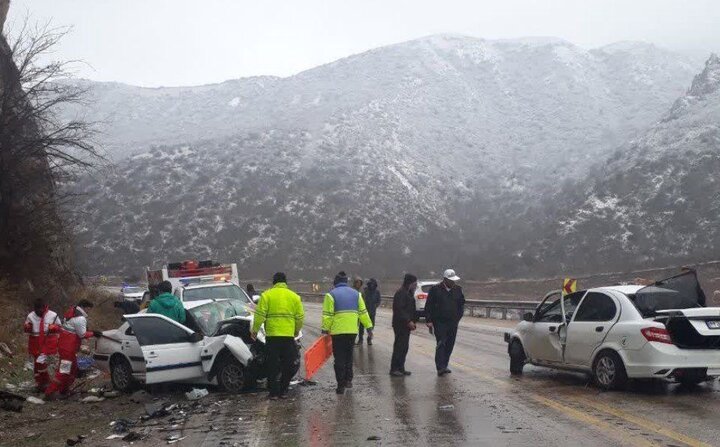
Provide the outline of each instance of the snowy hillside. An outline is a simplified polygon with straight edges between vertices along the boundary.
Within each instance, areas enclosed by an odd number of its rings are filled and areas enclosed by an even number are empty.
[[[462,265],[478,278],[500,263],[488,258],[486,250],[508,251],[522,235],[503,232],[509,226],[528,223],[512,221],[564,181],[584,177],[588,168],[656,121],[685,89],[698,68],[680,56],[647,44],[624,43],[587,51],[559,39],[524,39],[496,41],[441,35],[380,48],[285,78],[252,78],[197,88],[143,89],[115,84],[88,84],[95,98],[86,114],[106,121],[105,137],[119,163],[115,171],[100,179],[85,179],[78,187],[88,193],[78,250],[89,271],[135,270],[143,265],[188,256],[210,256],[243,261],[243,269],[265,273],[279,267],[316,273],[336,266],[360,264],[391,274],[411,268],[421,273],[439,269],[442,262]]]
[[[587,184],[568,188],[560,196],[565,200],[566,213],[556,216],[560,226],[544,241],[544,246],[536,249],[535,254],[547,259],[554,256],[564,257],[570,265],[581,265],[587,269],[613,264],[618,266],[656,265],[716,258],[720,244],[718,221],[720,214],[720,185],[717,174],[720,170],[720,58],[714,55],[707,61],[704,71],[695,77],[689,90],[675,102],[663,119],[642,136],[619,149],[605,165],[600,167]]]

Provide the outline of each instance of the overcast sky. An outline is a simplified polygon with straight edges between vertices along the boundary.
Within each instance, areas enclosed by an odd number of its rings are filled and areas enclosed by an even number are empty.
[[[66,59],[81,59],[90,65],[78,67],[78,76],[148,86],[195,85],[254,75],[288,75],[375,47],[438,33],[455,33],[487,38],[507,38],[529,36],[558,36],[585,47],[593,47],[621,40],[643,40],[668,48],[702,55],[720,51],[720,0],[327,0],[12,0],[9,22],[17,21],[29,13],[34,20],[52,19],[54,25],[73,25],[72,33],[64,39],[57,56]]]

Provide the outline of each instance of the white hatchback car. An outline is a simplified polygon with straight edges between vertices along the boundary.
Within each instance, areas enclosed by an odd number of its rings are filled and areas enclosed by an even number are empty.
[[[525,363],[549,367],[590,373],[598,386],[605,389],[621,389],[630,378],[658,378],[694,385],[720,376],[720,308],[704,307],[704,298],[694,273],[687,273],[657,282],[650,286],[629,285],[594,288],[569,294],[562,298],[559,291],[549,293],[535,311],[527,313],[514,330],[505,334],[510,360],[511,374],[521,374]]]

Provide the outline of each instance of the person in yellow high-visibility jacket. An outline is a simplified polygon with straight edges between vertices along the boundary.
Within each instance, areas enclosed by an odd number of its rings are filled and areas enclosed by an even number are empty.
[[[262,325],[265,324],[268,376],[268,386],[271,400],[286,399],[290,382],[292,378],[293,363],[297,357],[297,345],[294,338],[299,335],[304,321],[304,311],[300,296],[288,288],[286,274],[278,271],[273,277],[273,287],[262,294],[257,304],[253,323],[252,334],[254,338]],[[279,383],[277,377],[279,372],[281,376]]]
[[[348,278],[344,271],[335,276],[334,289],[325,295],[323,304],[322,333],[332,335],[332,345],[334,360],[334,367],[337,383],[336,394],[343,394],[346,388],[352,388],[353,372],[353,348],[355,339],[358,333],[358,321],[367,329],[371,329],[373,325],[360,292],[348,286]]]

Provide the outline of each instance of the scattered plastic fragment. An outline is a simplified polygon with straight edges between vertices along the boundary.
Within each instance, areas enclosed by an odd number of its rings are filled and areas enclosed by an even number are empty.
[[[100,397],[91,395],[92,396],[88,396],[80,400],[80,402],[87,403],[95,403],[104,401],[105,399],[104,397]]]
[[[144,437],[138,433],[136,432],[131,432],[121,438],[123,441],[130,442],[138,441],[143,439]]]
[[[186,398],[189,400],[193,401],[198,400],[208,395],[209,393],[207,389],[204,389],[194,388],[189,392],[185,393]]]
[[[370,436],[366,439],[369,441],[376,441],[381,440],[381,437],[374,435],[372,436]]]
[[[40,405],[45,404],[45,401],[39,398],[32,396],[28,396],[26,400],[28,402],[34,404]]]
[[[450,404],[448,405],[443,405],[438,407],[439,410],[441,410],[445,411],[454,409],[454,405]]]
[[[166,438],[168,444],[173,444],[183,440],[188,436],[185,436],[181,437],[177,435],[173,435]]]
[[[129,399],[133,402],[136,403],[143,403],[151,399],[150,398],[150,397],[146,391],[142,390],[138,390],[131,395]]]

